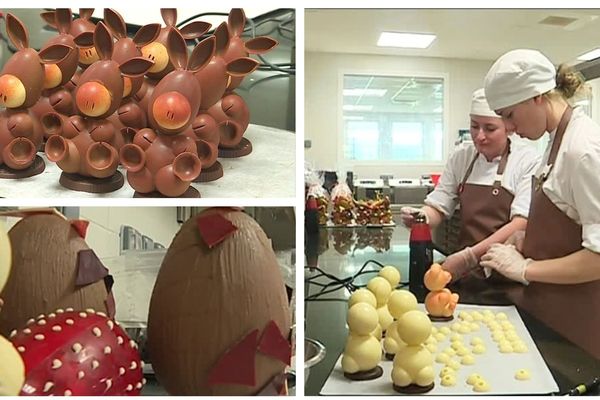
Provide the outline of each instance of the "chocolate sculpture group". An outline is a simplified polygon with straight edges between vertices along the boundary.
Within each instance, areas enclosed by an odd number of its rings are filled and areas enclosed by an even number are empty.
[[[218,157],[241,157],[252,152],[252,144],[243,137],[249,122],[249,110],[243,99],[234,92],[245,77],[260,65],[248,55],[266,53],[278,44],[269,37],[258,37],[245,41],[242,37],[246,20],[242,9],[232,9],[229,19],[208,35],[210,24],[198,20],[178,28],[176,9],[160,9],[165,28],[156,23],[143,26],[129,39],[124,19],[115,10],[105,9],[103,21],[94,24],[91,19],[93,9],[79,9],[79,18],[73,19],[70,8],[42,13],[43,20],[58,30],[58,34],[45,43],[39,53],[29,47],[27,29],[16,16],[8,13],[6,19],[8,37],[18,50],[9,60],[0,73],[0,106],[6,108],[0,112],[0,178],[23,178],[41,173],[45,167],[43,159],[35,154],[42,148],[50,162],[55,162],[62,171],[59,183],[68,189],[96,193],[109,193],[122,187],[125,179],[117,169],[120,163],[127,171],[127,180],[136,192],[135,197],[200,197],[199,191],[189,185],[193,182],[208,182],[224,176]],[[200,40],[190,55],[185,40]]]

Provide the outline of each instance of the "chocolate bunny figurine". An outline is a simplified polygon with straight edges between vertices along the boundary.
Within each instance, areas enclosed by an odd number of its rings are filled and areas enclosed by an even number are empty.
[[[138,30],[133,39],[127,37],[126,25],[121,15],[113,9],[104,9],[104,22],[107,24],[113,35],[117,40],[114,44],[112,59],[118,63],[121,63],[133,57],[142,57],[141,48],[156,40],[161,30],[160,24],[151,24],[143,26]],[[132,139],[138,129],[147,127],[147,121],[146,110],[142,109],[138,103],[133,97],[141,87],[144,80],[144,76],[130,77],[124,76],[124,86],[123,99],[119,108],[109,119],[121,130],[124,128],[133,128]]]
[[[121,162],[128,171],[127,176],[128,182],[136,191],[136,197],[154,197],[158,196],[175,197],[199,197],[198,191],[189,185],[200,174],[202,163],[197,154],[196,140],[190,128],[198,112],[201,101],[201,88],[193,73],[204,67],[214,55],[215,38],[211,36],[199,43],[194,49],[189,59],[184,37],[175,29],[171,29],[168,36],[167,46],[170,59],[176,69],[159,81],[152,94],[148,111],[149,124],[154,129],[141,129],[134,138],[134,143],[125,145],[121,151]]]
[[[241,84],[245,74],[231,75],[231,80],[228,84],[227,91],[220,101],[209,108],[208,113],[215,119],[216,123],[222,126],[221,132],[219,156],[228,158],[239,157],[249,154],[252,150],[251,143],[243,137],[249,122],[249,110],[244,100],[232,91]],[[227,63],[247,57],[251,54],[263,54],[274,48],[279,43],[270,37],[262,36],[251,39],[245,42],[242,38],[246,22],[246,18],[243,9],[233,9],[230,12],[228,19],[229,43],[222,57]]]
[[[70,47],[74,49],[64,60],[56,64],[48,64],[44,65],[44,88],[41,99],[32,107],[32,112],[40,119],[46,114],[53,111],[68,116],[75,114],[75,109],[71,91],[65,88],[76,72],[79,60],[79,50],[74,41],[74,37],[70,34],[72,15],[70,9],[56,9],[56,11],[43,13],[44,19],[51,18],[59,34],[49,40],[42,46],[42,50],[55,44],[62,44]]]
[[[45,168],[44,162],[36,153],[42,142],[43,136],[43,130],[38,119],[33,113],[31,108],[37,103],[40,98],[44,82],[44,64],[55,64],[64,61],[74,49],[62,44],[55,44],[47,47],[39,52],[29,47],[29,41],[27,29],[19,19],[8,12],[6,16],[6,28],[9,39],[18,50],[9,59],[0,73],[0,107],[7,108],[0,112],[0,178],[12,179],[29,177],[41,173]]]
[[[211,24],[200,21],[194,21],[180,28],[176,28],[177,20],[177,13],[176,9],[169,9],[165,8],[161,10],[161,14],[166,26],[162,28],[160,34],[152,43],[148,44],[141,49],[143,56],[152,60],[155,64],[146,75],[148,79],[145,79],[141,89],[137,93],[135,97],[139,102],[142,109],[147,109],[152,92],[158,81],[174,70],[174,66],[171,60],[167,49],[168,45],[168,36],[171,29],[178,30],[185,40],[190,40],[200,38],[210,29]]]
[[[200,113],[194,124],[194,130],[197,138],[198,152],[202,159],[203,166],[201,174],[196,181],[201,182],[213,181],[223,176],[223,170],[221,165],[217,160],[219,153],[218,146],[223,136],[225,143],[229,143],[232,136],[241,138],[243,131],[231,124],[226,116],[217,122],[208,110],[215,104],[220,102],[233,78],[242,77],[254,71],[260,63],[248,57],[240,57],[227,62],[224,57],[229,46],[230,40],[227,23],[223,22],[215,31],[216,47],[215,54],[208,65],[199,71],[195,75],[202,88],[202,99]],[[221,116],[216,111],[212,113]],[[240,143],[238,139],[234,144]]]
[[[112,37],[105,25],[101,22],[96,26],[92,39],[100,60],[89,66],[82,74],[78,85],[74,93],[75,103],[78,114],[70,117],[64,116],[57,113],[49,113],[42,118],[42,123],[46,132],[53,134],[46,143],[45,151],[49,160],[57,163],[63,171],[60,180],[61,185],[69,189],[97,193],[105,193],[119,189],[124,183],[123,176],[117,170],[119,159],[118,153],[124,142],[122,135],[107,118],[115,112],[120,105],[124,89],[124,80],[122,75],[133,77],[143,75],[154,63],[143,57],[133,57],[120,64],[111,59],[113,52],[113,42]],[[74,39],[78,45],[89,46],[89,35],[83,33]]]

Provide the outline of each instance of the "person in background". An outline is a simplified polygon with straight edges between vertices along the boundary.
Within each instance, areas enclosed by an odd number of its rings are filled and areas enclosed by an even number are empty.
[[[533,140],[539,139],[546,131],[550,133],[550,139],[540,166],[532,180],[532,198],[528,222],[522,243],[512,239],[513,244],[495,245],[482,257],[481,265],[495,270],[511,279],[522,283],[537,282],[560,284],[573,284],[600,280],[600,127],[579,108],[573,109],[568,102],[583,84],[583,79],[567,67],[561,65],[557,71],[551,61],[538,51],[519,49],[504,54],[493,64],[485,79],[485,91],[489,104],[503,119],[508,129],[515,130],[518,135]]]
[[[404,225],[410,228],[417,213],[424,213],[429,225],[433,228],[439,225],[444,218],[450,218],[459,205],[461,228],[459,239],[459,251],[448,256],[443,264],[443,268],[451,272],[454,280],[459,279],[473,270],[478,268],[480,259],[488,250],[492,244],[505,242],[514,232],[525,229],[529,212],[531,176],[537,168],[540,158],[533,147],[512,145],[509,136],[512,132],[505,125],[500,117],[489,108],[482,88],[473,93],[470,116],[470,131],[473,143],[459,148],[452,154],[434,191],[429,194],[425,200],[425,206],[419,209],[408,207],[401,208],[401,218]]]

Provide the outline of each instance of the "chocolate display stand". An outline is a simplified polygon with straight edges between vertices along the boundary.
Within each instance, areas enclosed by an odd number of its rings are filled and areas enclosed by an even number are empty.
[[[197,178],[202,168],[202,162],[198,156],[196,140],[193,131],[193,123],[198,113],[201,97],[201,88],[193,73],[204,67],[210,60],[214,53],[215,38],[212,36],[200,42],[189,57],[185,40],[181,33],[175,29],[170,29],[168,40],[169,58],[176,68],[161,80],[153,90],[148,111],[149,128],[142,129],[137,132],[131,144],[126,144],[121,150],[120,156],[122,164],[127,170],[127,180],[136,193],[156,197],[158,192],[167,197],[176,197],[186,194],[199,196],[199,192],[190,189],[191,182]]]
[[[198,178],[194,182],[204,183],[205,182],[209,182],[217,180],[222,177],[224,174],[222,165],[219,161],[215,161],[213,165],[208,168],[202,170]]]
[[[384,370],[380,366],[376,366],[376,367],[368,371],[362,371],[355,373],[348,373],[344,372],[344,376],[349,379],[354,381],[358,381],[373,380],[378,378],[382,376]]]
[[[32,176],[43,172],[45,166],[36,154],[43,140],[43,131],[38,119],[32,112],[32,107],[37,103],[41,96],[44,80],[44,64],[55,64],[65,59],[73,52],[73,48],[60,44],[51,45],[39,52],[29,47],[28,31],[21,21],[9,12],[6,16],[6,28],[8,37],[17,50],[7,61],[0,74],[0,107],[6,107],[0,113],[0,166],[5,166],[0,176],[5,179],[14,179]]]
[[[398,385],[393,385],[393,387],[395,391],[400,393],[412,395],[413,394],[421,394],[426,393],[430,391],[434,388],[434,383],[431,384],[427,386],[421,386],[414,384],[409,385],[404,387],[396,386]]]
[[[133,197],[136,198],[201,198],[200,192],[196,189],[191,186],[181,195],[177,196],[168,196],[163,194],[158,191],[154,191],[149,193],[140,193],[136,191]]]
[[[48,113],[42,119],[43,127],[50,136],[46,142],[45,152],[49,160],[55,162],[63,172],[59,181],[64,187],[74,190],[96,193],[106,193],[114,191],[123,186],[124,180],[117,168],[119,161],[119,151],[125,142],[122,134],[108,118],[119,108],[124,90],[124,77],[135,77],[143,75],[154,63],[142,57],[131,57],[119,63],[112,59],[114,48],[112,36],[102,21],[96,27],[92,36],[85,32],[75,37],[75,42],[83,47],[93,44],[100,58],[83,72],[74,93],[76,107],[78,114],[69,117],[56,113]]]
[[[252,145],[250,141],[246,138],[242,138],[239,144],[231,148],[219,147],[219,157],[226,158],[237,158],[242,157],[248,155],[252,152]]]

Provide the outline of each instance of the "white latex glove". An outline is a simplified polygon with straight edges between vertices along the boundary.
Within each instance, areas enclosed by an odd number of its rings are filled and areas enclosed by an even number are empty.
[[[414,223],[415,219],[414,214],[420,214],[425,215],[426,221],[428,224],[429,220],[427,214],[423,210],[419,208],[409,207],[402,207],[400,210],[400,217],[403,225],[407,227],[407,228],[411,228]]]
[[[532,260],[530,259],[525,259],[517,250],[514,245],[497,244],[493,244],[490,248],[487,253],[482,256],[480,264],[484,267],[493,269],[508,278],[519,282],[527,286],[529,283],[525,278],[525,272],[527,267]]]
[[[514,245],[519,252],[523,252],[523,246],[525,235],[525,231],[523,230],[519,230],[515,232],[506,240],[505,244],[510,245]]]
[[[478,267],[479,261],[471,247],[466,247],[466,248],[450,255],[446,258],[441,267],[452,274],[452,282],[460,279],[466,275],[472,270]]]

